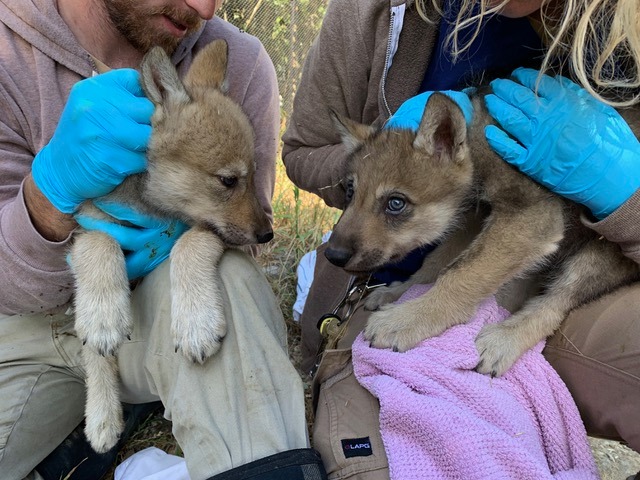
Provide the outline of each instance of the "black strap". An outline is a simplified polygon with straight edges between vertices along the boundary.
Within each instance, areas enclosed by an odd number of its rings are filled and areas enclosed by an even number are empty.
[[[319,454],[314,449],[297,449],[281,452],[249,463],[209,478],[208,480],[326,480],[327,476]]]

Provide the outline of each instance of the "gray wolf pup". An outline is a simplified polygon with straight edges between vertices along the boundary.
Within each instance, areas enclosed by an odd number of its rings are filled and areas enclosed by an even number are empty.
[[[274,234],[268,217],[256,198],[254,186],[254,142],[252,126],[240,107],[224,95],[227,60],[227,43],[219,39],[205,47],[196,57],[183,82],[163,49],[156,47],[146,54],[141,65],[143,89],[155,107],[152,119],[152,135],[148,149],[148,171],[128,178],[104,199],[127,204],[142,212],[159,218],[179,219],[192,227],[177,240],[171,251],[170,283],[171,287],[171,333],[176,347],[188,360],[201,363],[217,352],[226,333],[226,326],[217,277],[217,265],[226,245],[235,246],[268,242]],[[116,443],[123,427],[118,385],[117,350],[133,330],[129,299],[130,289],[122,250],[113,238],[101,231],[78,231],[70,253],[70,262],[75,279],[75,326],[79,339],[83,341],[83,358],[87,378],[86,435],[95,451],[105,452]],[[82,205],[81,213],[100,218],[105,215],[90,202]]]
[[[485,326],[475,341],[481,359],[476,370],[495,376],[503,374],[523,353],[554,332],[573,309],[621,286],[640,279],[640,267],[622,254],[618,245],[599,237],[580,223],[580,207],[550,192],[505,162],[491,150],[484,137],[484,127],[493,120],[486,111],[482,94],[473,98],[474,118],[468,127],[459,106],[443,94],[435,93],[429,98],[418,131],[388,129],[382,131],[333,115],[336,125],[351,155],[347,184],[347,205],[330,238],[325,254],[331,262],[354,274],[364,274],[403,257],[415,248],[428,243],[440,244],[427,258],[422,268],[406,282],[375,290],[365,301],[365,309],[374,310],[363,333],[373,346],[406,351],[424,339],[438,335],[451,326],[467,322],[474,314],[481,301],[516,279],[542,273],[546,276],[543,292],[530,298],[505,321]],[[470,235],[464,220],[473,215],[478,205],[488,205],[490,210],[474,237],[465,244],[460,238]],[[389,305],[414,283],[433,283],[433,287],[423,296],[399,305]],[[638,136],[640,119],[637,109],[621,112]]]

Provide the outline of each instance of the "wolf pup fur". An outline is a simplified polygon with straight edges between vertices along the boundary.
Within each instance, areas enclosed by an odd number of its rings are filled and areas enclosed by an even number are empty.
[[[182,82],[164,50],[157,46],[146,54],[141,65],[143,90],[156,107],[151,120],[153,130],[148,149],[148,172],[128,177],[115,191],[101,199],[127,204],[148,215],[166,219],[179,219],[192,227],[177,240],[171,251],[170,281],[171,289],[171,332],[176,348],[190,361],[202,363],[219,349],[227,330],[218,284],[217,265],[226,245],[235,246],[268,242],[273,236],[271,222],[256,198],[254,183],[254,137],[250,122],[239,106],[224,95],[227,60],[227,43],[218,39],[199,52]],[[102,231],[80,231],[76,234],[70,254],[70,262],[75,279],[75,329],[84,345],[82,351],[87,380],[86,421],[85,433],[96,452],[105,452],[115,445],[123,428],[116,355],[121,344],[132,332],[133,324],[129,298],[130,290],[122,249],[114,239]],[[91,202],[85,202],[80,210],[83,215],[106,218]]]
[[[333,115],[337,129],[351,154],[347,179],[347,205],[329,240],[325,255],[333,263],[355,274],[365,274],[400,259],[420,245],[440,244],[426,259],[422,268],[403,284],[396,283],[373,292],[365,301],[365,309],[373,310],[363,334],[376,347],[406,351],[425,339],[438,335],[451,326],[467,322],[484,299],[515,279],[542,272],[548,275],[542,293],[525,301],[523,306],[503,322],[484,326],[475,342],[481,358],[476,371],[494,376],[502,375],[523,353],[554,332],[573,309],[621,286],[640,279],[640,267],[622,254],[618,245],[598,236],[580,223],[580,207],[552,193],[509,165],[490,149],[484,135],[484,127],[493,120],[486,111],[482,94],[473,97],[474,117],[469,127],[458,105],[442,93],[434,93],[428,101],[418,131],[386,129],[382,131]],[[464,238],[463,219],[481,204],[491,207],[476,236],[460,251],[460,232]],[[415,283],[435,283],[422,297],[397,305],[389,304]],[[636,109],[620,112],[639,136],[640,116]]]

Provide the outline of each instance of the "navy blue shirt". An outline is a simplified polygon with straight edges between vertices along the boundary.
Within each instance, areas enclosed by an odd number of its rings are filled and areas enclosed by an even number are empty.
[[[453,28],[459,7],[457,0],[445,0],[436,43],[434,51],[418,93],[437,90],[457,90],[487,82],[494,78],[508,76],[515,68],[523,66],[535,68],[539,68],[544,53],[542,41],[527,18],[512,19],[495,15],[484,20],[479,34],[469,48],[454,62],[444,43]],[[436,246],[426,245],[413,251],[401,261],[378,270],[374,275],[375,279],[388,283],[395,281],[405,281],[420,268],[426,255],[433,250]],[[463,46],[474,32],[474,27],[469,27],[459,32],[459,41]]]

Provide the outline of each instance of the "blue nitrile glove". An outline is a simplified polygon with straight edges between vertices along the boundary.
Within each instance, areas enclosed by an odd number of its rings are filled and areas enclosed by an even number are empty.
[[[79,225],[88,230],[97,230],[107,233],[119,243],[125,254],[127,274],[130,280],[146,276],[169,256],[171,250],[176,241],[188,227],[184,223],[175,220],[169,221],[148,216],[137,211],[126,205],[103,201],[95,201],[95,205],[110,216],[120,220],[130,222],[134,227],[124,226],[104,220],[100,220],[83,215],[76,215],[75,218]]]
[[[105,195],[119,185],[126,176],[144,171],[146,167],[145,153],[151,132],[150,119],[154,109],[153,104],[146,98],[140,85],[138,72],[131,69],[119,69],[78,82],[72,89],[52,139],[34,158],[32,169],[34,182],[50,202],[63,213],[73,213],[83,201]]]
[[[434,92],[428,91],[410,98],[403,103],[394,114],[386,123],[384,127],[386,129],[390,128],[397,129],[408,129],[413,131],[417,131],[419,127],[425,108],[427,101]],[[446,95],[456,102],[461,109],[465,118],[467,124],[470,124],[473,114],[473,107],[468,95],[464,92],[449,90],[438,92]]]
[[[520,68],[512,73],[516,81],[499,79],[491,83],[495,94],[486,96],[486,104],[490,113],[505,131],[493,126],[486,127],[485,134],[490,146],[507,161],[552,191],[589,208],[595,217],[601,220],[619,207],[640,188],[640,144],[627,124],[615,109],[594,98],[585,90],[566,78],[543,76],[538,87],[538,98],[534,92],[539,71]]]

